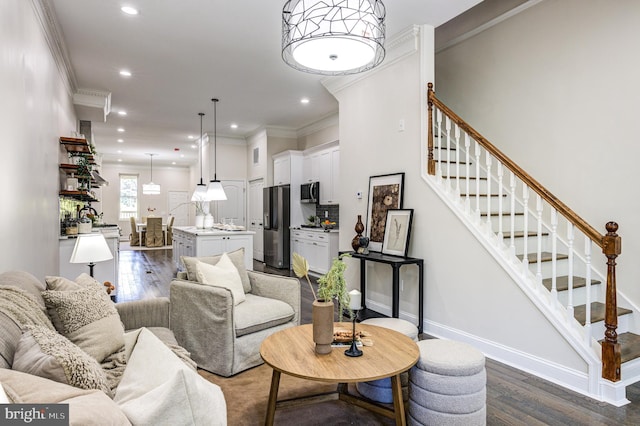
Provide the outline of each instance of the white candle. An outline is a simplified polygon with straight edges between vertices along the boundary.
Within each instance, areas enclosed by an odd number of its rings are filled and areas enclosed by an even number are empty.
[[[349,292],[350,299],[350,303],[349,308],[352,310],[360,310],[362,306],[361,301],[362,293],[355,289]]]

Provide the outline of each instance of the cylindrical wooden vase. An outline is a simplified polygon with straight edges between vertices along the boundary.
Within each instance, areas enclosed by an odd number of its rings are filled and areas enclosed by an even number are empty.
[[[355,226],[355,230],[357,234],[352,240],[352,247],[355,252],[357,252],[359,247],[360,247],[360,239],[364,230],[364,225],[362,221],[361,215],[357,215],[357,222]]]
[[[332,350],[331,345],[333,341],[333,331],[334,309],[334,304],[332,300],[327,302],[323,301],[315,300],[312,305],[312,319],[313,339],[315,343],[315,352],[319,354],[328,354]]]

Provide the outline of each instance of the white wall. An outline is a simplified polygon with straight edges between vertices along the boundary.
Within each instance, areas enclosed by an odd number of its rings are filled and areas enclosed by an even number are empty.
[[[618,259],[618,288],[640,305],[640,263],[635,261],[640,255],[640,198],[634,184],[640,173],[636,163],[638,154],[637,103],[640,98],[640,58],[636,53],[640,36],[640,2],[633,0],[610,1],[602,0],[566,0],[542,2],[520,14],[466,41],[436,55],[436,93],[443,101],[600,232],[605,233],[604,223],[612,220],[619,223],[623,254]],[[594,247],[593,263],[606,272],[605,259]]]
[[[433,61],[420,62],[425,58],[433,58],[432,28],[422,27],[427,33],[421,57],[417,52],[373,72],[334,93],[340,106],[341,188],[340,221],[344,230],[340,235],[340,250],[348,250],[354,233],[348,232],[359,213],[366,218],[367,196],[360,200],[355,197],[357,190],[367,194],[370,176],[405,171],[404,207],[415,209],[409,256],[423,258],[425,262],[425,293],[424,298],[425,330],[433,334],[467,336],[469,340],[485,342],[490,346],[503,348],[528,358],[567,366],[583,373],[587,370],[585,364],[467,230],[462,225],[421,178],[422,120],[426,83],[434,77]],[[390,313],[391,297],[391,269],[385,265],[375,265],[368,268],[368,306],[384,307]],[[417,317],[417,267],[403,267],[401,274],[400,310],[402,317],[415,321]],[[351,260],[347,269],[349,287],[359,286],[359,264]],[[400,118],[405,121],[405,131],[397,130]]]
[[[57,67],[31,1],[17,0],[3,0],[0,4],[0,109],[0,126],[3,136],[2,153],[0,157],[1,193],[4,200],[0,215],[0,271],[19,269],[31,272],[38,278],[58,273],[58,241],[59,231],[58,210],[59,172],[58,168],[59,158],[63,158],[58,139],[62,135],[70,136],[72,131],[78,130],[70,93],[65,83],[66,78]]]
[[[263,178],[266,183],[268,164],[273,161],[267,154],[267,135],[265,130],[263,130],[247,138],[247,179],[251,181]],[[254,164],[253,154],[254,156],[254,149],[258,149],[258,161]]]

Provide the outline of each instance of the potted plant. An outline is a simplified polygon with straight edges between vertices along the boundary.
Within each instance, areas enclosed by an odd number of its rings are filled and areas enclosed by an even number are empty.
[[[316,296],[308,276],[309,268],[307,260],[297,253],[293,253],[293,271],[300,278],[305,277],[311,289],[314,300],[312,307],[312,315],[313,337],[315,344],[315,351],[319,354],[327,354],[331,352],[331,344],[333,340],[333,327],[335,308],[334,299],[338,301],[339,314],[341,320],[345,309],[349,312],[349,316],[353,319],[353,312],[349,307],[349,297],[344,276],[346,265],[343,259],[351,256],[346,253],[334,259],[330,270],[324,275],[318,279],[318,291]]]

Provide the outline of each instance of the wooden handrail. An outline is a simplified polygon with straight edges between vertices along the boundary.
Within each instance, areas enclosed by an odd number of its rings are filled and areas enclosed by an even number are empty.
[[[600,247],[604,248],[604,236],[567,206],[514,162],[444,104],[436,97],[433,88],[433,83],[428,83],[428,101],[430,105],[435,105],[461,129],[467,133],[505,166],[524,182],[528,187],[532,189],[552,206],[557,211],[573,224]],[[430,152],[429,161],[434,162],[432,156],[433,146],[429,147]],[[435,167],[433,167],[434,173],[428,174],[435,174]]]
[[[435,176],[436,170],[433,149],[433,109],[434,105],[460,128],[464,131],[548,203],[586,236],[600,247],[607,258],[607,279],[605,309],[605,337],[602,343],[602,377],[612,381],[619,381],[621,377],[621,349],[617,339],[617,320],[616,259],[621,253],[621,238],[617,235],[618,223],[610,222],[606,224],[607,233],[603,235],[578,215],[491,143],[437,98],[433,89],[433,83],[428,83],[428,156],[427,173]]]

